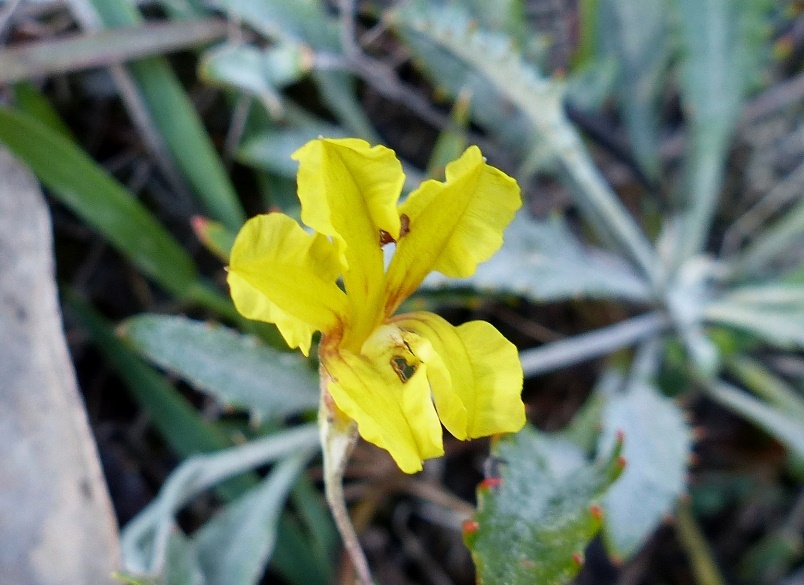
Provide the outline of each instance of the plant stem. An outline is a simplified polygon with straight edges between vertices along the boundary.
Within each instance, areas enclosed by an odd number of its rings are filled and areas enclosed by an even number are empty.
[[[689,557],[692,570],[695,576],[695,580],[698,585],[727,585],[720,572],[714,559],[712,550],[701,531],[695,519],[689,503],[680,500],[676,512],[676,534],[682,546]]]
[[[343,420],[335,410],[334,405],[330,404],[331,398],[326,389],[328,377],[322,368],[321,381],[322,389],[319,413],[319,429],[323,454],[325,495],[337,527],[344,542],[344,546],[353,564],[360,585],[373,585],[370,569],[351,520],[343,492],[343,477],[348,460],[358,438],[357,424],[350,420]]]
[[[671,325],[671,321],[668,316],[657,311],[635,317],[611,326],[605,327],[567,339],[550,343],[536,348],[520,352],[520,359],[525,376],[532,376],[578,363],[610,353],[656,335]]]

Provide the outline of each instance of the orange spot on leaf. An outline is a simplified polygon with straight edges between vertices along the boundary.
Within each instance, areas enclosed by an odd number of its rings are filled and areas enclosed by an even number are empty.
[[[470,519],[463,521],[462,526],[462,533],[465,535],[470,535],[475,533],[479,529],[479,525],[477,521]]]
[[[481,481],[478,487],[482,490],[488,490],[499,487],[502,483],[502,478],[498,477],[490,477]]]

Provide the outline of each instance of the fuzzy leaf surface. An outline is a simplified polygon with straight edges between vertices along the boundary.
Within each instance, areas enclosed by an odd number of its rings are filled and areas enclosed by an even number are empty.
[[[313,409],[318,405],[318,377],[305,360],[294,354],[284,353],[259,343],[255,338],[239,334],[225,327],[191,320],[183,317],[156,315],[141,315],[128,320],[121,328],[122,335],[141,353],[154,363],[181,376],[198,389],[211,395],[223,403],[243,407],[264,418],[281,418]]]
[[[691,436],[679,407],[670,399],[663,396],[651,385],[642,381],[634,381],[624,393],[610,394],[603,412],[603,432],[601,443],[603,449],[615,442],[618,431],[625,435],[623,454],[628,464],[620,480],[608,491],[603,501],[605,512],[604,534],[607,547],[614,556],[624,558],[633,553],[660,523],[663,517],[672,511],[675,501],[685,491],[687,465],[691,448]]]
[[[432,274],[425,282],[426,287],[436,288],[448,286],[452,288],[470,287],[493,292],[520,295],[534,302],[541,302],[583,298],[617,298],[633,301],[644,301],[650,299],[650,289],[628,264],[612,253],[584,246],[559,217],[538,221],[530,219],[526,213],[520,212],[505,232],[503,246],[492,259],[480,265],[472,277],[465,279],[449,279],[437,273]]]
[[[295,456],[277,465],[264,481],[231,504],[200,529],[193,539],[194,549],[208,585],[256,585],[261,578],[276,541],[279,517],[288,494],[295,480],[302,469],[307,458]]]
[[[477,530],[464,533],[477,567],[478,583],[489,585],[559,585],[569,582],[581,568],[583,551],[600,527],[600,517],[593,505],[620,474],[619,445],[595,463],[587,463],[581,449],[571,442],[544,435],[527,425],[522,431],[499,441],[493,451],[493,457],[500,463],[501,473],[499,486],[480,486],[478,494]]]

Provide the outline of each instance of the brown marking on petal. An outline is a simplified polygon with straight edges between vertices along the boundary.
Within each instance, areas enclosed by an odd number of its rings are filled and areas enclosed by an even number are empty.
[[[407,382],[412,377],[416,370],[416,367],[408,363],[404,357],[400,356],[393,356],[390,361],[390,365],[403,384]]]
[[[382,229],[379,229],[379,243],[381,247],[385,245],[396,241],[391,235],[390,233]]]
[[[410,232],[410,217],[403,213],[400,217],[400,225],[401,223],[400,232],[400,239],[406,235]]]

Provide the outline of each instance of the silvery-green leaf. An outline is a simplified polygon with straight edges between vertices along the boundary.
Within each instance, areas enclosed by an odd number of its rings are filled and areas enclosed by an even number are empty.
[[[651,291],[645,282],[620,258],[609,252],[584,246],[572,233],[562,219],[557,217],[538,221],[530,219],[526,212],[520,212],[505,232],[503,247],[490,260],[480,265],[472,277],[465,279],[448,279],[434,272],[425,282],[425,288],[450,287],[470,287],[491,292],[521,295],[530,300],[540,302],[582,298],[618,298],[633,301],[647,301],[650,297]]]
[[[528,426],[517,434],[503,438],[494,446],[492,455],[499,463],[501,474],[482,483],[478,489],[478,511],[474,520],[464,526],[464,537],[476,563],[479,583],[514,585],[561,585],[569,582],[582,567],[584,550],[601,525],[601,514],[596,502],[617,477],[622,469],[619,458],[620,444],[590,465],[580,448],[567,440],[549,437]]]
[[[618,558],[625,558],[634,553],[659,525],[663,517],[671,512],[678,497],[685,491],[687,465],[691,448],[691,436],[680,409],[672,400],[661,395],[656,388],[642,380],[633,380],[623,392],[610,392],[602,414],[603,429],[600,448],[605,449],[616,441],[619,432],[625,437],[623,452],[627,465],[620,479],[605,495],[603,502],[606,513],[604,527],[605,541],[611,553]]]
[[[704,309],[704,317],[710,322],[746,331],[755,335],[774,345],[787,349],[804,347],[804,312],[800,307],[783,305],[778,307],[759,304],[723,300],[710,302]]]
[[[679,260],[684,260],[705,246],[706,238],[718,200],[730,141],[747,87],[759,70],[760,56],[768,51],[763,46],[762,35],[755,30],[762,24],[762,4],[753,0],[676,0],[676,18],[681,42],[680,61],[681,70],[680,83],[682,102],[690,128],[687,155],[687,207],[685,231],[678,254]]]
[[[344,136],[343,130],[333,125],[321,123],[319,124],[306,124],[285,129],[278,128],[264,131],[247,140],[240,148],[237,154],[238,160],[245,164],[283,176],[291,178],[295,178],[298,168],[298,163],[291,159],[291,154],[306,143],[320,136],[337,138]]]
[[[262,344],[255,338],[243,335],[222,326],[194,321],[183,317],[145,314],[129,319],[119,328],[123,337],[152,362],[181,376],[198,389],[210,394],[223,403],[239,406],[267,418],[279,418],[314,409],[318,403],[318,376],[300,355],[282,352]]]
[[[603,43],[621,66],[616,89],[621,103],[633,153],[649,176],[656,178],[659,169],[658,146],[659,101],[663,91],[662,79],[668,60],[668,45],[666,37],[666,2],[662,0],[606,0],[600,3],[601,20],[599,30]]]
[[[204,53],[199,68],[199,75],[207,81],[219,84],[230,85],[259,96],[269,94],[273,96],[277,90],[297,81],[309,71],[312,65],[312,57],[309,50],[303,44],[285,42],[263,50],[253,45],[233,44],[227,43],[208,50]]]
[[[708,395],[716,401],[751,421],[784,444],[798,455],[804,458],[804,424],[798,414],[784,411],[752,396],[724,382],[711,383],[707,388]]]
[[[194,548],[207,585],[256,585],[259,581],[272,552],[277,536],[277,523],[285,501],[296,478],[303,468],[306,457],[295,456],[287,459],[277,465],[264,481],[228,506],[200,529],[193,537]]]
[[[223,10],[233,19],[241,20],[262,34],[270,38],[296,41],[310,44],[317,49],[331,50],[339,47],[339,33],[336,19],[328,14],[324,3],[319,0],[258,0],[213,0],[212,4]]]

